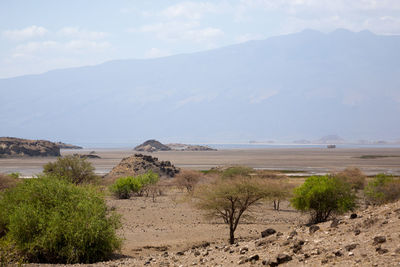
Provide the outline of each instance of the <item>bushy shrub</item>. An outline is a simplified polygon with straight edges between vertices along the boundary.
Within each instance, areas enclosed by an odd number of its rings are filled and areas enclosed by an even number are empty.
[[[396,179],[392,176],[383,174],[378,174],[373,180],[369,182],[364,191],[367,198],[371,203],[376,204],[382,204],[395,201],[400,199],[400,180]]]
[[[305,183],[294,190],[294,196],[291,200],[291,204],[298,210],[305,212],[310,212],[311,218],[311,223],[316,223],[323,222],[329,219],[330,216],[343,213],[353,209],[356,205],[356,197],[354,193],[351,189],[351,185],[343,181],[343,180],[328,176],[312,176],[306,179]]]
[[[94,172],[94,168],[89,161],[85,158],[81,158],[78,156],[69,155],[67,156],[58,158],[57,161],[48,163],[43,166],[43,172],[47,175],[66,180],[75,184],[91,183],[96,181],[97,177]]]
[[[149,194],[150,186],[155,185],[159,180],[158,174],[151,171],[147,172],[147,173],[133,177],[132,176],[122,177],[118,179],[110,186],[110,190],[117,198],[122,199],[129,199],[132,194],[136,194],[141,195],[144,193]]]
[[[233,166],[228,168],[222,172],[222,177],[225,178],[231,178],[237,176],[248,176],[255,171],[251,168],[244,166]]]
[[[189,192],[192,192],[197,183],[199,182],[203,175],[201,172],[190,170],[181,170],[179,174],[176,177],[176,183],[178,187],[183,188],[187,188],[185,189]]]
[[[353,167],[349,167],[340,172],[332,174],[337,178],[340,179],[347,183],[351,184],[352,189],[359,190],[364,189],[366,181],[366,176],[359,168]]]
[[[68,263],[90,263],[108,259],[114,251],[120,248],[121,241],[116,235],[116,230],[120,225],[118,215],[108,212],[105,202],[101,195],[94,187],[84,186],[78,186],[63,180],[42,177],[35,179],[27,179],[15,187],[5,191],[0,196],[0,233],[0,244],[7,244],[15,252],[29,262]]]

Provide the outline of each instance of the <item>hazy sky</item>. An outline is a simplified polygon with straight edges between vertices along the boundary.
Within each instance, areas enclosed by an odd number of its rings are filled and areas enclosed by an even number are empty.
[[[337,28],[344,28],[355,31],[367,29],[377,34],[400,34],[400,0],[241,0],[187,1],[149,0],[58,0],[0,0],[0,78],[43,72],[51,69],[96,64],[113,59],[140,58],[149,58],[198,51],[256,39],[264,39],[271,36],[294,32],[309,28],[327,32]]]

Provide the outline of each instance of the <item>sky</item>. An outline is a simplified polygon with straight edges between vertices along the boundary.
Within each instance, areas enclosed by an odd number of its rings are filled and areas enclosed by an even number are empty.
[[[233,44],[311,29],[327,32],[342,28],[354,31],[369,30],[377,34],[400,35],[400,0],[217,0],[211,1],[127,0],[0,0],[0,78],[6,78],[29,74],[36,74],[55,69],[99,64],[113,59],[151,58],[206,50]]]

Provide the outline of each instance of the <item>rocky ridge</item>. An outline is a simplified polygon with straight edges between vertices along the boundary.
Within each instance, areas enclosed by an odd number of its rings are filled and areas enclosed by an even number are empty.
[[[60,156],[60,148],[58,144],[45,140],[32,140],[10,137],[0,137],[0,157],[11,157],[38,156],[42,157],[53,156],[53,157]]]
[[[179,172],[179,168],[177,168],[168,161],[159,161],[158,158],[147,155],[139,154],[135,154],[135,155],[122,159],[120,163],[111,170],[106,176],[106,178],[113,178],[125,176],[134,176],[138,175],[143,174],[151,170],[152,171],[159,174],[162,177],[173,177]]]
[[[61,149],[83,149],[83,147],[75,145],[63,143],[64,142],[56,142],[56,143],[60,148]]]
[[[156,140],[152,139],[146,141],[142,144],[135,147],[134,150],[144,152],[171,151],[169,150],[178,151],[216,151],[216,149],[211,148],[207,146],[197,145],[182,144],[178,143],[163,144]]]

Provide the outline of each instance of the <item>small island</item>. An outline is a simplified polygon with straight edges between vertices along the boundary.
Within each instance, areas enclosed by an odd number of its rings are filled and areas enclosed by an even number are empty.
[[[135,151],[148,152],[169,151],[216,151],[216,149],[207,146],[197,145],[182,144],[178,143],[163,144],[160,142],[156,140],[152,139],[150,139],[139,145],[134,148]]]

